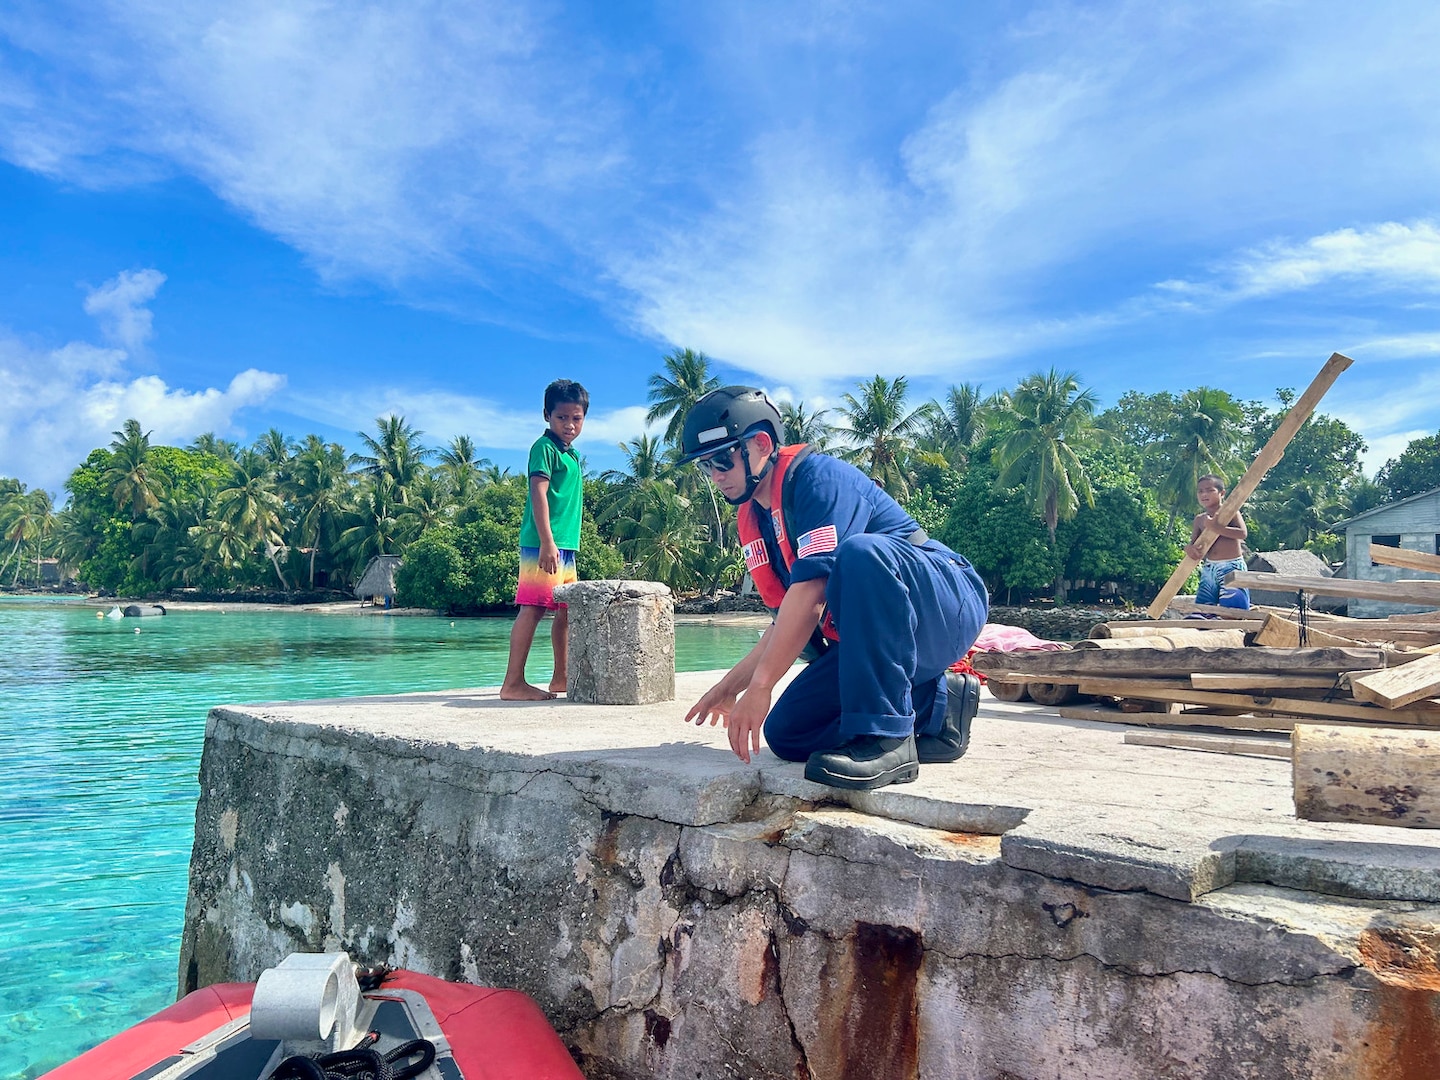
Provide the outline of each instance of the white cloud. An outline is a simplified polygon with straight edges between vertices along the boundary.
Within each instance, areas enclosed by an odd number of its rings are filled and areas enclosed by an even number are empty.
[[[137,271],[125,271],[88,294],[84,302],[84,311],[97,318],[106,337],[126,350],[133,351],[143,346],[152,334],[152,312],[144,305],[152,300],[166,279],[165,275],[154,269],[144,269]]]
[[[0,35],[31,62],[0,68],[0,153],[23,166],[78,183],[114,183],[166,169],[197,178],[330,274],[392,280],[456,274],[502,289],[516,263],[599,301],[650,337],[695,346],[763,377],[804,383],[899,371],[961,379],[993,375],[996,360],[1091,339],[1115,324],[1152,317],[1160,304],[1127,301],[1158,279],[1189,279],[1219,252],[1251,251],[1248,264],[1227,266],[1226,288],[1266,295],[1354,272],[1375,281],[1430,281],[1428,240],[1417,235],[1404,244],[1349,224],[1410,218],[1431,204],[1440,151],[1440,82],[1433,78],[1440,10],[1429,4],[1041,4],[1010,20],[979,5],[827,5],[794,17],[751,3],[670,15],[686,49],[601,33],[562,0],[534,5],[269,0],[221,9],[162,0],[84,4],[14,3],[0,18]],[[915,28],[950,48],[915,64]],[[1275,235],[1316,237],[1300,244],[1261,245]]]
[[[429,447],[442,447],[457,435],[468,435],[481,450],[526,451],[546,427],[539,400],[532,412],[514,410],[487,398],[444,391],[413,390],[400,387],[354,389],[320,398],[302,395],[294,398],[294,406],[306,416],[344,429],[355,423],[355,417],[403,416],[408,425],[423,433],[421,441]],[[663,431],[663,425],[645,425],[645,405],[590,411],[576,447],[588,456],[613,457],[614,444],[631,441],[647,431],[653,435]]]
[[[127,351],[77,341],[49,349],[0,333],[0,399],[15,406],[0,413],[0,472],[59,495],[66,476],[94,448],[107,446],[126,418],[136,418],[156,443],[183,443],[205,431],[233,434],[236,411],[265,402],[286,383],[282,375],[251,369],[238,373],[224,389],[189,390],[171,386],[154,374],[126,377]],[[90,295],[103,297],[93,312],[116,322],[115,338],[142,341],[149,331],[148,311],[143,320],[136,318],[137,305],[152,296],[154,289],[121,276]]]

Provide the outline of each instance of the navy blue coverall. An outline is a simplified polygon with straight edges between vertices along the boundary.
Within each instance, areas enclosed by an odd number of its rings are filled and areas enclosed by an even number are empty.
[[[791,512],[785,523],[797,557],[788,574],[776,542],[772,518],[780,509],[756,515],[773,567],[784,585],[827,577],[825,598],[840,638],[794,678],[771,708],[764,725],[765,740],[777,757],[805,761],[812,752],[832,750],[855,735],[939,735],[946,706],[945,670],[968,651],[986,620],[989,602],[982,580],[966,560],[932,538],[917,548],[909,539],[920,527],[884,490],[853,466],[824,454],[812,453],[796,462],[785,486],[792,488]]]

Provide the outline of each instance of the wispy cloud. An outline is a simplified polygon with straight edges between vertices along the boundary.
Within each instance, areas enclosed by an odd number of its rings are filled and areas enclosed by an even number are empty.
[[[1296,243],[1274,241],[1245,252],[1221,267],[1211,280],[1193,281],[1173,280],[1160,283],[1158,289],[1184,297],[1231,302],[1315,289],[1340,279],[1376,290],[1414,289],[1440,293],[1440,229],[1434,221],[1422,220],[1410,223],[1387,222],[1366,228],[1343,228]]]

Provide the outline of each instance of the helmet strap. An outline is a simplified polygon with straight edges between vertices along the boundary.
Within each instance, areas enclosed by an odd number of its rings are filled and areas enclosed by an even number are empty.
[[[742,441],[741,447],[742,457],[746,471],[746,486],[742,495],[735,499],[726,499],[732,505],[739,506],[751,499],[760,483],[778,462],[779,447],[772,442],[772,450],[765,462],[757,472],[751,472],[748,453]]]

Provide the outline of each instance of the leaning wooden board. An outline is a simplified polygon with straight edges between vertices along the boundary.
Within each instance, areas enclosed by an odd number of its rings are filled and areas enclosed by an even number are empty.
[[[1399,709],[1430,698],[1440,697],[1440,655],[1427,655],[1415,661],[1390,670],[1370,673],[1351,680],[1352,693],[1358,699],[1378,704],[1389,710]]]

